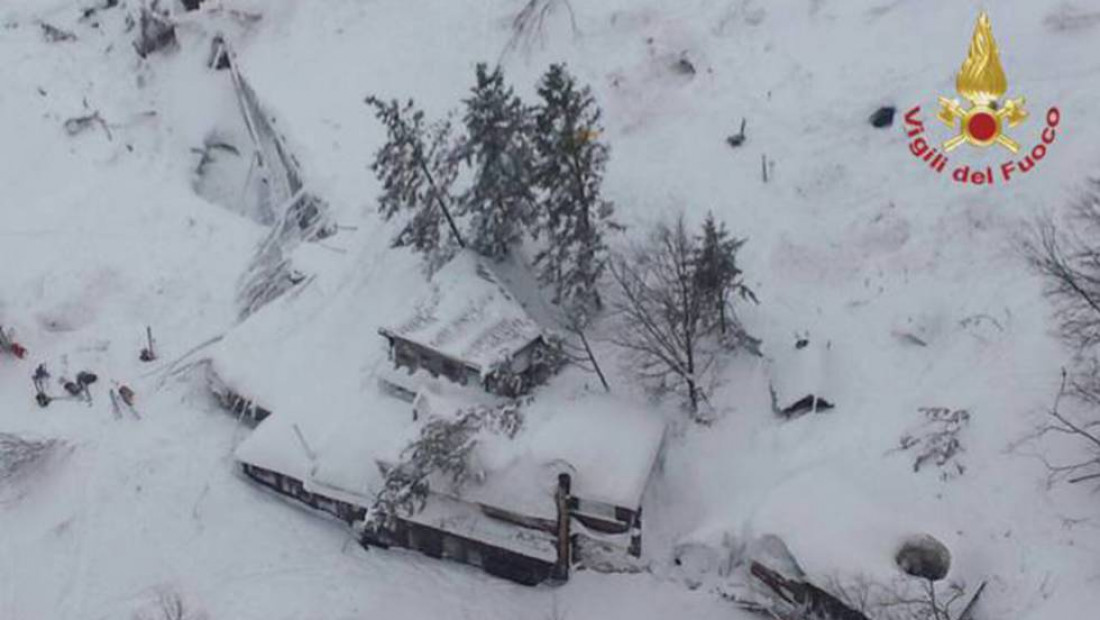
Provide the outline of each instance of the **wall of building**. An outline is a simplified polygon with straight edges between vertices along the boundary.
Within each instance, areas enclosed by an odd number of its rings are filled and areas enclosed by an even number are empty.
[[[394,535],[397,545],[421,552],[431,557],[459,562],[481,568],[487,573],[525,585],[535,585],[548,581],[555,565],[504,549],[411,522],[400,520]]]
[[[242,462],[242,469],[249,478],[282,494],[293,498],[313,508],[330,514],[350,524],[355,521],[361,520],[365,517],[366,509],[352,504],[307,491],[303,482],[292,477]]]
[[[396,366],[410,369],[414,372],[418,370],[425,370],[435,377],[443,376],[456,383],[463,385],[477,385],[480,381],[480,375],[478,370],[444,356],[433,350],[395,337],[392,341],[392,349],[393,359]]]
[[[493,575],[526,585],[536,585],[550,578],[554,565],[507,550],[422,525],[398,519],[394,530],[385,532],[381,537],[373,537],[364,542],[372,545],[405,547],[435,558],[460,562],[479,567]],[[316,509],[332,515],[350,524],[365,517],[365,508],[307,491],[301,480],[243,462],[242,469],[247,476],[258,483]]]

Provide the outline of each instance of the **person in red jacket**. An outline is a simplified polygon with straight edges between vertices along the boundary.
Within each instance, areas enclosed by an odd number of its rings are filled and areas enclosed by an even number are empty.
[[[5,351],[9,352],[17,358],[22,359],[25,357],[27,350],[20,344],[11,340],[7,332],[0,325],[0,351]]]

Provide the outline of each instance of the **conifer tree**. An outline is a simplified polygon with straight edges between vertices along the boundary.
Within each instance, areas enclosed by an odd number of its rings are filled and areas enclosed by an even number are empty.
[[[409,246],[428,257],[430,265],[438,266],[445,258],[449,245],[444,241],[441,229],[446,221],[455,243],[464,248],[465,244],[450,212],[451,194],[450,189],[457,177],[459,165],[451,138],[451,124],[447,121],[426,125],[423,112],[415,108],[412,99],[402,106],[398,101],[385,102],[373,96],[366,99],[366,103],[374,108],[377,117],[386,127],[387,141],[377,152],[371,168],[382,183],[383,191],[379,199],[379,211],[387,222],[400,212],[413,211],[412,217],[393,242],[395,247]]]
[[[502,71],[499,67],[490,72],[484,62],[476,68],[476,84],[466,104],[464,119],[468,135],[462,149],[463,158],[474,167],[472,184],[459,199],[459,214],[470,216],[469,235],[471,246],[482,255],[498,260],[504,258],[514,244],[521,240],[526,226],[530,224],[533,213],[532,167],[534,153],[532,145],[530,111],[504,82]]]
[[[597,283],[607,265],[608,253],[603,234],[613,223],[613,204],[601,196],[601,184],[609,150],[599,139],[601,113],[588,87],[579,87],[563,65],[556,64],[551,66],[540,82],[538,91],[541,101],[536,112],[534,141],[537,155],[535,180],[538,188],[536,236],[545,235],[546,246],[535,258],[541,282],[553,286],[553,300],[563,305],[578,325],[585,325],[589,314],[601,306]]]
[[[744,299],[756,301],[754,293],[740,281],[742,272],[737,264],[736,255],[746,240],[731,237],[724,223],[716,222],[712,213],[707,214],[697,246],[694,273],[700,293],[704,299],[704,305],[710,309],[709,317],[717,317],[721,335],[727,334],[727,302],[730,294],[737,293]]]

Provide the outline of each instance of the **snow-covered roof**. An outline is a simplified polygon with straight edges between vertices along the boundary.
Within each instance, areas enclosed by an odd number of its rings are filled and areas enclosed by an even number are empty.
[[[556,514],[554,496],[559,472],[572,475],[572,493],[579,498],[633,509],[639,506],[664,436],[664,422],[654,414],[605,395],[585,395],[555,404],[535,402],[523,409],[524,426],[513,439],[493,434],[482,438],[474,452],[472,466],[481,473],[480,481],[470,481],[461,489],[437,488],[441,493],[452,493],[462,499],[534,517],[553,519]],[[369,507],[382,482],[376,462],[396,460],[429,416],[444,416],[476,404],[472,389],[463,397],[424,389],[416,398],[424,414],[414,423],[410,404],[376,391],[370,393],[357,411],[339,411],[320,408],[308,412],[280,410],[267,419],[236,449],[237,460],[301,479],[311,491]]]
[[[434,350],[453,359],[467,363],[483,371],[500,361],[505,360],[541,336],[541,330],[524,309],[501,283],[489,264],[471,251],[462,251],[432,276],[430,293],[417,300],[410,312],[410,318],[398,325],[381,330],[384,334],[396,336]]]
[[[559,473],[570,473],[572,480],[572,494],[579,498],[631,509],[637,508],[640,504],[664,437],[665,425],[660,417],[646,407],[601,394],[587,394],[569,399],[536,401],[524,410],[525,428],[514,441],[483,442],[475,455],[486,475],[483,482],[463,489],[462,498],[528,515],[546,518],[555,517],[554,495]]]
[[[539,328],[480,260],[462,252],[429,283],[421,279],[416,261],[394,252],[368,253],[362,260],[372,259],[397,298],[377,295],[376,287],[361,286],[356,275],[344,280],[320,276],[301,293],[274,301],[232,331],[211,352],[211,367],[228,386],[262,402],[274,412],[237,447],[236,459],[300,479],[314,492],[365,506],[371,505],[382,481],[376,462],[395,461],[431,417],[447,417],[473,406],[494,406],[502,401],[478,388],[393,369],[380,338],[351,336],[363,325],[400,325],[394,332],[473,362],[488,364],[502,354],[516,351],[540,336]],[[574,493],[582,498],[630,508],[638,506],[663,435],[664,425],[644,404],[629,403],[600,394],[560,395],[548,385],[533,403],[522,406],[525,424],[513,439],[486,432],[475,451],[475,465],[486,476],[459,489],[458,497],[533,516],[555,517],[553,497],[559,472],[571,473]],[[382,379],[405,386],[407,394],[415,394],[416,421],[412,405],[379,386]],[[425,294],[415,320],[410,321],[405,298],[413,298]]]
[[[416,436],[417,429],[413,422],[408,404],[381,394],[371,393],[358,410],[323,409],[323,405],[308,412],[300,410],[278,411],[261,423],[253,433],[238,446],[235,455],[239,461],[291,476],[303,482],[310,491],[363,506],[370,506],[382,481],[376,462],[397,460],[403,447]]]

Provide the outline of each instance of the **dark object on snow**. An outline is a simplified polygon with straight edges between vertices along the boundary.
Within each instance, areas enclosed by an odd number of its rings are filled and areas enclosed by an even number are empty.
[[[957,620],[973,620],[973,613],[987,584],[987,581],[983,580],[963,610],[958,616]]]
[[[37,394],[36,398],[41,406],[45,406],[42,402],[42,398],[46,398],[47,404],[49,399],[45,392],[45,386],[50,375],[46,369],[44,364],[39,364],[32,376],[32,380]]]
[[[945,545],[935,538],[927,534],[923,534],[909,538],[905,541],[895,556],[895,560],[900,569],[907,574],[933,581],[941,580],[948,574],[951,562],[951,554]]]
[[[138,39],[133,42],[135,50],[141,58],[146,58],[150,53],[168,48],[176,45],[175,25],[169,19],[166,12],[162,13],[158,8],[158,3],[154,1],[151,7],[142,7],[139,19],[139,32]]]
[[[132,389],[125,385],[120,386],[118,391],[119,395],[123,401],[128,405],[132,407],[134,406],[135,394]]]
[[[684,54],[673,66],[673,70],[678,74],[691,76],[696,73],[696,68]]]
[[[96,382],[98,378],[96,374],[86,371],[82,371],[77,374],[76,379],[77,383],[83,386],[86,386]]]
[[[147,326],[146,328],[147,342],[147,346],[140,351],[139,358],[141,362],[150,362],[156,359],[156,357],[153,338],[151,332],[151,327]]]
[[[63,125],[66,132],[69,136],[75,136],[89,129],[94,125],[99,125],[103,129],[110,141],[112,137],[109,127],[97,110],[91,114],[70,118],[65,121]]]
[[[215,36],[212,41],[210,58],[207,63],[207,66],[216,70],[230,69],[231,62],[228,48],[221,36]]]
[[[84,388],[82,385],[75,382],[69,381],[65,381],[63,384],[64,389],[72,396],[77,396],[84,392]]]
[[[203,0],[181,0],[184,8],[188,11],[193,11],[199,9],[201,5]]]
[[[73,41],[77,38],[75,34],[71,32],[63,30],[50,24],[44,22],[40,22],[40,26],[42,30],[44,39],[50,43],[69,41]]]
[[[746,120],[744,117],[741,123],[739,133],[728,136],[726,140],[728,145],[733,148],[737,148],[744,144],[746,138],[745,134]]]
[[[40,391],[36,395],[35,399],[40,408],[44,408],[48,406],[52,400],[49,396],[44,393]]]
[[[781,414],[787,418],[795,418],[809,412],[822,412],[833,408],[836,406],[825,399],[810,394],[797,401],[791,405],[781,410]]]
[[[896,331],[891,334],[902,343],[908,345],[913,345],[923,347],[927,347],[928,343],[924,340],[911,333],[907,332]]]
[[[231,62],[229,58],[229,47],[220,35],[214,37],[210,44],[210,57],[207,61],[207,66],[216,70],[228,69]]]
[[[792,611],[800,612],[802,617],[826,620],[870,620],[864,614],[851,608],[834,596],[810,583],[793,579],[788,579],[758,562],[753,562],[750,569],[752,575],[771,589],[781,602],[790,607]]]
[[[88,20],[94,17],[99,11],[109,9],[118,6],[120,0],[106,0],[102,5],[98,5],[87,7],[82,10],[81,20]],[[98,27],[98,24],[93,24],[93,27]]]
[[[883,106],[878,109],[870,116],[869,121],[874,128],[886,128],[892,125],[896,110],[895,106]]]

